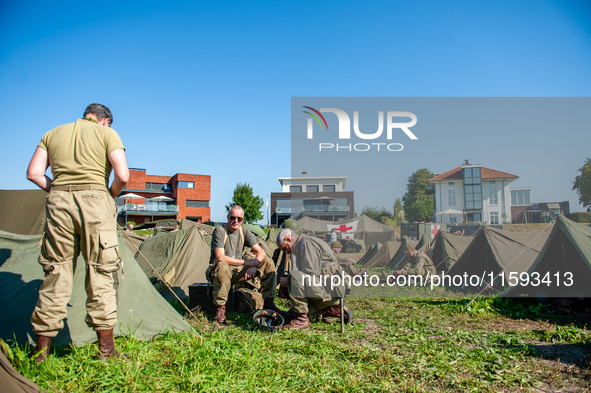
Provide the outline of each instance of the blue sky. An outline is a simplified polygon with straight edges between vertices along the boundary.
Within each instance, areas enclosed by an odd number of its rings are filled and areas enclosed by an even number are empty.
[[[25,177],[26,167],[41,136],[51,128],[78,118],[87,104],[100,101],[114,112],[114,125],[125,144],[130,167],[145,168],[149,174],[172,175],[178,172],[212,175],[211,220],[222,220],[236,183],[247,181],[261,197],[281,190],[277,177],[290,175],[290,97],[588,97],[591,90],[591,9],[589,1],[399,2],[395,1],[285,2],[102,2],[96,8],[86,8],[82,2],[3,2],[0,6],[0,106],[1,110],[0,189],[35,188]],[[572,140],[575,150],[559,152],[551,158],[563,164],[547,176],[528,176],[527,170],[508,167],[502,155],[487,154],[484,161],[476,151],[466,155],[470,141],[460,141],[456,153],[441,160],[430,159],[421,165],[437,173],[458,166],[466,159],[521,176],[516,186],[532,186],[532,201],[570,200],[572,212],[583,210],[569,186],[588,155],[589,133],[578,129]],[[552,192],[534,192],[545,189],[548,177],[568,179]],[[405,182],[398,184],[390,202],[404,194]],[[419,168],[399,166],[404,179]],[[550,133],[536,136],[550,141],[562,135]],[[356,203],[357,212],[367,204]],[[563,138],[573,130],[563,130]]]

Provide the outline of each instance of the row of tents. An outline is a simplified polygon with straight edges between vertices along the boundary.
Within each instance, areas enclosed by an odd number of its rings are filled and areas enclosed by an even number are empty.
[[[502,296],[517,296],[526,295],[538,297],[591,297],[591,231],[591,227],[576,223],[562,216],[558,216],[550,232],[535,233],[519,233],[483,226],[472,236],[463,236],[441,231],[430,242],[422,237],[417,242],[405,238],[400,241],[389,241],[371,246],[358,264],[366,270],[379,267],[392,271],[402,266],[407,258],[404,252],[405,245],[409,243],[416,249],[424,252],[431,258],[438,272],[451,277],[463,276],[464,280],[456,280],[462,285],[455,285],[451,279],[449,287],[467,287],[465,277],[483,277],[476,289],[490,286],[496,293],[503,291]]]
[[[433,240],[421,238],[416,242],[406,238],[398,240],[394,229],[363,216],[347,221],[330,222],[305,218],[299,220],[302,232],[314,231],[317,236],[327,235],[335,227],[349,232],[367,251],[359,263],[364,269],[379,268],[395,270],[405,262],[404,246],[409,243],[430,256],[439,272],[451,275],[503,275],[505,285],[510,281],[509,272],[520,274],[535,268],[561,274],[561,283],[565,281],[564,273],[573,273],[575,285],[549,288],[536,288],[533,295],[563,296],[567,294],[587,294],[586,286],[579,283],[590,278],[591,228],[572,222],[559,215],[551,233],[531,234],[509,232],[484,226],[473,236],[462,236],[440,231]],[[181,227],[175,231],[155,231],[154,236],[145,237],[126,231],[118,235],[127,280],[121,280],[120,334],[133,334],[147,339],[163,329],[187,330],[189,325],[165,302],[175,298],[172,292],[184,300],[189,296],[189,285],[206,282],[205,271],[208,265],[213,227],[185,220],[171,222],[170,228]],[[15,323],[0,325],[0,339],[26,339],[30,330],[29,317],[33,309],[43,274],[37,263],[38,250],[35,246],[40,235],[18,235],[2,231],[0,238],[0,311]],[[72,311],[68,315],[68,325],[56,342],[71,342],[78,345],[94,341],[95,337],[83,322],[85,294],[83,284],[83,269],[77,269],[75,278],[77,285],[71,300]],[[258,241],[264,245],[268,255],[272,256],[276,248],[275,240],[278,230],[273,229],[266,233],[253,230]],[[43,217],[29,215],[20,231],[41,233]],[[15,219],[0,221],[0,229],[14,228]],[[164,320],[151,316],[160,306],[163,310],[157,312]],[[510,295],[525,293],[514,288]],[[496,280],[495,288],[501,287]],[[163,282],[169,283],[172,291]]]

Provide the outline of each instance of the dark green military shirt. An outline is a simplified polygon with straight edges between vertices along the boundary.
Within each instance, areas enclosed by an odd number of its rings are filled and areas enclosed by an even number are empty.
[[[241,226],[237,231],[233,233],[228,230],[225,223],[216,227],[212,235],[210,263],[216,259],[214,250],[217,248],[224,248],[224,255],[234,258],[241,259],[243,254],[244,246],[251,247],[257,243],[256,239],[252,232],[248,228]],[[243,239],[239,232],[243,230]]]

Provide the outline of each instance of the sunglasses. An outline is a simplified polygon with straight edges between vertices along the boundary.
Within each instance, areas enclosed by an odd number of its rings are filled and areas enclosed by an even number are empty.
[[[244,218],[242,217],[230,216],[230,221],[235,221],[242,222]]]

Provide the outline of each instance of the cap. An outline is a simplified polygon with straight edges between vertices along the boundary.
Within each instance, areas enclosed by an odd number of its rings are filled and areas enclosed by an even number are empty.
[[[416,248],[411,244],[406,244],[404,250],[405,253],[409,253]]]
[[[341,243],[339,241],[335,241],[331,243],[331,248],[341,248],[343,247]]]

